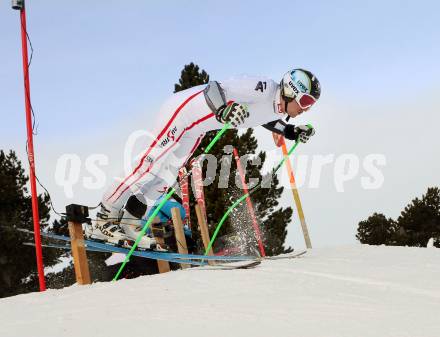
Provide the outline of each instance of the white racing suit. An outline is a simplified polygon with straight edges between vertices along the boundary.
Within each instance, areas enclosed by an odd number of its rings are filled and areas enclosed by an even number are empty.
[[[174,94],[164,103],[159,112],[151,137],[146,144],[145,152],[133,162],[132,171],[123,175],[125,178],[112,184],[105,194],[102,201],[104,205],[115,211],[122,209],[130,196],[134,194],[143,195],[148,206],[152,206],[157,199],[174,183],[178,175],[178,171],[186,162],[199,145],[204,135],[208,131],[221,129],[223,125],[216,119],[213,111],[208,107],[203,91],[206,85],[201,85]],[[279,85],[271,79],[260,77],[242,77],[219,82],[225,94],[227,102],[232,101],[248,106],[249,116],[240,127],[245,128],[252,128],[282,118],[283,114],[279,112]]]

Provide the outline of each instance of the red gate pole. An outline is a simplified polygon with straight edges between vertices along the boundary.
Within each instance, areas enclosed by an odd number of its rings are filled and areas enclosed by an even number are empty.
[[[249,195],[246,199],[247,204],[249,212],[251,216],[255,233],[258,243],[260,251],[262,257],[266,256],[263,244],[262,243],[261,235],[258,223],[257,222],[252,203],[252,202]],[[247,185],[245,181],[245,177],[238,153],[237,149],[234,146],[233,151],[234,157],[237,163],[237,167],[240,175],[245,195],[246,194],[248,193],[248,189]]]
[[[184,207],[186,215],[185,219],[184,219],[189,228],[191,229],[190,204],[189,206],[189,181],[186,168],[184,166],[179,170],[178,175],[178,176],[182,197],[182,206]]]
[[[207,223],[206,205],[204,195],[204,191],[202,173],[202,168],[199,161],[194,158],[190,163],[191,165],[193,183],[194,183],[194,193],[196,201],[199,206],[202,213],[205,218],[205,219]]]
[[[20,10],[21,28],[22,52],[24,80],[25,102],[26,116],[28,157],[30,168],[30,178],[32,202],[32,207],[34,230],[36,257],[40,291],[46,291],[42,253],[39,216],[37,193],[35,175],[35,161],[33,143],[33,133],[31,113],[30,90],[28,60],[27,38],[25,6],[24,1],[20,2],[19,7],[12,7]]]

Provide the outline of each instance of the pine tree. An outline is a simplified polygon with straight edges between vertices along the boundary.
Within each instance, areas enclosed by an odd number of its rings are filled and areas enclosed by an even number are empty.
[[[428,188],[426,193],[421,199],[417,198],[413,199],[411,203],[406,206],[396,221],[387,218],[382,214],[375,213],[366,220],[359,223],[358,231],[356,238],[362,243],[376,245],[380,244],[393,245],[400,245],[421,247],[425,247],[430,238],[434,238],[434,247],[440,247],[440,189],[436,187]]]
[[[208,179],[213,182],[204,188],[207,213],[207,220],[211,236],[219,221],[232,202],[243,195],[243,190],[236,186],[237,167],[235,161],[232,157],[232,146],[236,148],[240,156],[247,155],[260,158],[260,164],[256,166],[248,165],[246,173],[247,181],[250,177],[262,180],[261,170],[266,158],[265,152],[255,153],[257,148],[257,141],[251,128],[239,135],[237,130],[227,130],[209,153],[218,159],[217,164],[216,174],[212,176],[207,176],[207,161],[204,161],[203,174],[204,180]],[[290,222],[292,214],[292,208],[277,208],[278,204],[277,200],[283,192],[283,187],[279,187],[279,180],[274,178],[270,189],[261,189],[251,196],[256,216],[262,231],[265,249],[268,256],[291,251],[290,246],[287,250],[283,247],[287,232],[286,227]],[[252,225],[245,202],[243,202],[233,212],[220,231],[219,237],[233,238],[233,244],[246,247],[255,250],[256,242]],[[184,67],[179,84],[175,84],[175,92],[208,82],[209,77],[205,71],[199,72],[199,67],[192,63]],[[218,132],[212,131],[206,134],[200,145],[188,162],[202,154],[207,146]],[[226,168],[230,164],[231,169],[225,171],[230,173],[229,177],[219,175],[223,164]],[[192,212],[191,218],[195,220],[196,216],[193,211],[196,200],[191,196],[190,203]],[[219,188],[219,182],[228,188]],[[195,238],[198,239],[197,231],[194,230]],[[197,240],[200,247],[202,242]],[[216,241],[221,243],[221,239]]]
[[[50,273],[46,275],[46,284],[48,288],[56,289],[60,289],[69,286],[73,285],[76,281],[73,263],[72,261],[67,267],[60,271],[56,273]],[[63,216],[60,220],[56,219],[48,229],[48,231],[58,235],[70,236],[68,229],[68,224],[66,219]],[[58,249],[58,252],[66,257],[71,257],[71,251]],[[88,258],[89,260],[89,254],[87,251]]]
[[[358,227],[356,238],[363,244],[375,245],[379,245],[383,244],[388,245],[392,244],[396,231],[396,225],[395,221],[390,218],[387,219],[384,214],[375,213],[366,220],[359,222]]]
[[[209,79],[209,76],[204,69],[199,73],[199,66],[192,62],[189,64],[184,66],[184,68],[181,73],[181,77],[179,80],[179,84],[175,84],[174,93],[196,86],[208,83]]]
[[[23,245],[26,242],[33,242],[33,236],[24,234],[15,230],[13,226],[33,230],[32,209],[31,197],[26,186],[28,182],[28,177],[24,174],[24,170],[21,163],[14,152],[10,150],[9,154],[5,154],[3,150],[0,150],[0,297],[9,296],[38,289],[38,284],[35,252],[35,248],[31,246]],[[38,196],[40,222],[42,227],[46,225],[49,219],[49,196],[46,194]],[[43,252],[45,266],[50,266],[58,261],[59,252],[51,250]]]
[[[425,247],[430,238],[434,238],[435,243],[433,244],[437,247],[440,247],[440,189],[436,187],[428,188],[428,189],[425,195],[423,195],[421,199],[417,198],[413,199],[411,203],[406,206],[397,220],[398,225],[403,237],[401,244],[412,246]]]

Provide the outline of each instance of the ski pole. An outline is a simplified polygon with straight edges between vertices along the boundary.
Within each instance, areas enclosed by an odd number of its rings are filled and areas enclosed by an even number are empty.
[[[296,185],[295,178],[290,160],[286,160],[285,165],[286,163],[286,168],[290,178],[290,182],[291,188],[296,206],[304,238],[307,249],[311,249],[312,246],[307,226],[302,206],[298,190]],[[287,156],[287,149],[284,137],[282,137],[281,143],[282,147],[283,156]]]
[[[230,206],[221,219],[216,228],[208,246],[205,251],[204,255],[208,255],[208,253],[212,247],[213,244],[223,224],[226,220],[233,209],[249,196],[261,188],[261,182],[248,192],[241,197]],[[288,153],[273,170],[271,176],[273,177],[276,172],[280,169],[286,160],[293,152],[299,144],[299,141],[296,141],[294,145],[291,148]]]
[[[175,192],[175,183],[169,192],[165,196],[150,216],[140,232],[129,252],[126,256],[121,266],[112,281],[117,281],[119,277],[133,253],[136,249],[140,241],[161,209],[168,200]],[[226,123],[220,131],[216,135],[206,148],[204,153],[207,154],[224,133],[229,129],[231,123]],[[191,173],[191,171],[187,173],[188,177]]]

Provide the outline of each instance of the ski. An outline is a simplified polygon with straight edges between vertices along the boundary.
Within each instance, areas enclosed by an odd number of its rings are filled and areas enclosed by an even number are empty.
[[[175,261],[167,260],[169,262],[181,263],[190,264],[196,267],[200,267],[199,271],[200,270],[221,270],[244,269],[248,269],[253,268],[257,266],[261,263],[261,260],[250,260],[252,261],[245,260],[229,262],[227,261],[222,261],[222,264],[215,261],[215,264],[211,265],[208,263],[203,262],[180,259]],[[44,248],[52,248],[57,249],[72,250],[70,245],[45,244],[41,246]],[[114,253],[113,251],[105,250],[92,247],[85,244],[87,251],[106,253]],[[35,246],[35,244],[31,242],[27,242],[22,245]]]
[[[252,261],[247,261],[231,262],[226,265],[222,264],[218,264],[210,266],[202,267],[195,269],[198,270],[204,270],[227,269],[250,269],[255,267],[261,264],[262,260],[273,260],[292,259],[300,257],[306,254],[308,250],[303,250],[305,251],[296,252],[275,256],[271,256]]]
[[[207,265],[207,261],[213,261],[227,263],[231,261],[257,261],[255,257],[249,256],[211,256],[187,254],[183,254],[159,251],[151,250],[134,250],[133,255],[144,258],[158,260],[162,260],[170,262],[188,264],[200,266],[204,266]],[[92,250],[102,252],[116,253],[129,254],[130,249],[119,246],[113,245],[91,240],[84,239],[85,248],[88,250]],[[70,237],[46,232],[41,232],[41,236],[61,241],[70,242]],[[18,230],[30,234],[34,232],[26,229],[16,228]],[[56,249],[61,247],[52,247]],[[66,248],[71,246],[66,245]]]
[[[253,268],[257,266],[261,263],[261,260],[254,260],[250,261],[246,260],[236,261],[232,262],[222,261],[224,263],[220,263],[213,261],[217,263],[211,265],[208,263],[203,262],[179,259],[174,261],[168,260],[166,261],[170,262],[190,264],[196,267],[201,267],[197,270],[222,270],[245,269],[249,269]],[[71,246],[69,245],[43,244],[42,247],[47,248],[71,250]],[[114,253],[114,251],[105,250],[92,247],[86,244],[85,247],[88,251],[104,253]],[[31,242],[26,242],[22,245],[35,246],[35,244]]]
[[[148,250],[143,251],[135,250],[132,255],[140,257],[149,259],[160,260],[177,263],[184,264],[189,264],[197,266],[204,266],[208,264],[207,260],[214,261],[220,261],[224,262],[233,261],[237,261],[250,260],[242,258],[233,257],[226,259],[218,259],[214,256],[208,256],[172,253]],[[99,248],[102,252],[121,253],[125,255],[129,253],[130,249],[125,248],[97,242],[94,241],[84,240],[87,246],[88,247]]]
[[[290,259],[297,258],[307,253],[307,250],[282,255],[265,257],[261,259],[250,256],[210,256],[187,254],[183,254],[159,251],[151,250],[134,250],[133,255],[139,257],[156,260],[162,260],[174,263],[187,264],[200,267],[198,270],[214,270],[249,269],[258,266],[262,260],[271,260]],[[115,253],[128,254],[129,248],[107,244],[102,242],[84,239],[84,243],[86,250],[95,252],[108,253]],[[70,237],[46,232],[41,232],[41,236],[70,243]],[[72,250],[69,244],[62,245],[60,244],[46,244],[42,247],[49,248]],[[18,231],[34,234],[31,230],[16,228]],[[23,243],[26,245],[34,245],[34,243]],[[210,266],[208,261],[216,262]]]
[[[42,248],[48,248],[66,250],[71,250],[71,246],[67,244],[41,244]],[[87,250],[89,251],[96,252],[108,252],[101,249],[94,248],[92,247],[88,247],[85,245]],[[28,246],[32,246],[35,247],[35,243],[33,242],[25,242],[21,244]]]
[[[214,265],[206,265],[198,267],[195,269],[190,269],[193,270],[224,270],[245,269],[251,269],[261,264],[261,259],[256,259],[258,260],[250,261],[246,261],[230,262],[226,264],[221,263],[217,263]]]
[[[216,265],[197,268],[196,270],[205,270],[226,269],[224,270],[231,269],[250,269],[255,267],[261,264],[262,260],[272,260],[291,259],[300,257],[306,254],[308,252],[305,250],[303,251],[290,253],[276,256],[272,256],[266,257],[253,261],[247,261],[231,262],[226,265],[220,264],[216,264]]]
[[[294,252],[286,254],[274,256],[265,257],[264,259],[267,260],[273,260],[290,259],[297,258],[307,253],[307,250],[303,250],[305,251],[295,252]]]

